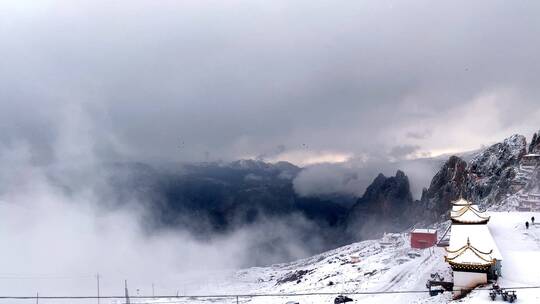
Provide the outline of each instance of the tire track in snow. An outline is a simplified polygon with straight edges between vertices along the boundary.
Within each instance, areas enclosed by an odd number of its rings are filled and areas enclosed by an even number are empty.
[[[388,291],[395,287],[398,283],[402,282],[405,277],[410,277],[412,273],[416,271],[418,267],[424,264],[430,260],[432,256],[430,255],[426,257],[418,264],[414,263],[412,263],[416,265],[415,266],[411,265],[410,267],[402,267],[406,269],[406,270],[401,272],[397,274],[390,280],[389,284],[381,288],[380,291],[384,291],[382,292]]]

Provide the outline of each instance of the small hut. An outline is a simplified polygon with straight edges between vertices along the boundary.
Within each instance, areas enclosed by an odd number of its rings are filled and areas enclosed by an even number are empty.
[[[437,242],[437,230],[433,229],[413,229],[410,234],[411,240],[411,248],[415,248],[420,249],[428,248],[434,246]]]

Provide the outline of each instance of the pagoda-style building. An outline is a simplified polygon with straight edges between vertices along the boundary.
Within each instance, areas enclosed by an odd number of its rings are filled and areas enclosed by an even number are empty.
[[[461,198],[460,200],[453,202],[450,217],[452,221],[452,224],[487,224],[490,218],[490,217],[485,215],[479,210],[478,206],[471,203]]]
[[[482,251],[471,245],[469,238],[467,238],[467,244],[458,249],[454,250],[446,248],[447,256],[445,256],[445,261],[448,262],[454,271],[461,271],[470,272],[470,271],[487,273],[490,267],[494,266],[496,263],[496,259],[492,257],[493,250],[486,252]]]
[[[457,199],[459,200],[453,201],[451,203],[453,207],[456,207],[467,206],[472,205],[472,203],[462,198]]]
[[[452,223],[450,233],[450,238],[449,245],[446,249],[447,254],[444,259],[451,267],[453,271],[454,281],[454,297],[456,298],[461,296],[478,285],[485,284],[490,280],[494,280],[501,275],[501,265],[502,257],[487,225],[490,218],[480,211],[477,206],[463,199],[460,199],[452,203],[451,217]]]

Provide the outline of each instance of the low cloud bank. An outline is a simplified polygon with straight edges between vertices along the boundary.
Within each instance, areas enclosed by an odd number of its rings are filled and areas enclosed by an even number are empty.
[[[403,160],[392,162],[387,160],[369,159],[353,159],[346,162],[330,164],[328,163],[309,166],[303,169],[293,181],[294,188],[297,193],[302,196],[316,196],[334,194],[348,195],[355,197],[360,197],[378,174],[382,173],[387,176],[394,175],[397,170],[402,170],[409,178],[413,197],[420,198],[423,188],[428,186],[433,176],[444,162],[444,158],[422,158],[411,160]]]
[[[150,294],[152,282],[159,294],[189,293],[200,288],[209,280],[234,269],[257,263],[272,263],[306,256],[321,248],[320,239],[312,235],[308,241],[300,242],[298,238],[316,231],[316,227],[301,216],[293,215],[277,220],[262,220],[248,227],[238,229],[229,234],[217,236],[204,240],[196,239],[185,231],[173,229],[148,230],[148,202],[140,202],[133,198],[127,202],[115,202],[114,189],[109,188],[100,181],[100,175],[87,172],[78,176],[66,173],[64,177],[72,180],[67,186],[50,177],[51,168],[33,164],[27,149],[23,146],[0,149],[0,239],[2,247],[0,295],[33,295],[39,291],[41,295],[95,295],[95,274],[100,272],[102,295],[117,295],[122,293],[123,279],[128,279],[133,295],[138,288],[140,294]],[[65,169],[68,164],[61,164],[66,172],[80,172]],[[207,292],[211,292],[211,287],[205,287]]]

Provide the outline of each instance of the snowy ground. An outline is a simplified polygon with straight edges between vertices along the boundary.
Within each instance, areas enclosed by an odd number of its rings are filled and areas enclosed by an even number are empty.
[[[349,295],[357,303],[491,303],[487,290],[476,290],[461,300],[453,301],[449,292],[435,297],[429,297],[425,284],[431,273],[437,272],[447,280],[451,280],[451,272],[443,257],[445,253],[443,247],[415,251],[410,248],[408,234],[394,234],[384,239],[359,242],[298,261],[264,267],[257,267],[236,271],[217,271],[211,274],[198,274],[205,278],[186,282],[186,274],[180,274],[169,281],[180,294],[198,295],[207,294],[221,295],[236,294],[251,295],[255,294],[276,296],[246,297],[239,297],[239,303],[248,304],[284,304],[291,300],[304,304],[333,303],[334,295],[297,295],[305,293],[339,293],[401,291],[416,290],[422,292],[406,294],[389,294]],[[540,225],[525,229],[524,222],[534,216],[540,220],[540,213],[514,212],[490,212],[491,219],[488,225],[495,241],[503,257],[502,266],[503,277],[500,278],[499,285],[504,288],[540,286]],[[131,299],[131,303],[177,303],[181,304],[236,303],[236,298],[225,297],[205,298]],[[517,289],[518,303],[540,303],[540,289]],[[39,303],[52,304],[69,302],[55,300],[45,301],[40,299]],[[101,303],[124,303],[124,300],[106,301],[102,298]],[[95,303],[95,299],[91,301],[74,301],[69,303]],[[282,294],[298,294],[287,298]],[[131,289],[131,295],[136,294],[136,289]],[[30,303],[27,301],[18,301],[15,303]],[[501,302],[500,296],[497,301]]]
[[[539,219],[540,213],[520,212],[492,212],[491,219],[488,225],[503,257],[502,267],[503,277],[499,279],[499,285],[504,288],[508,288],[522,286],[540,286],[540,225],[536,225],[527,230],[525,227],[525,221],[530,220],[531,216]],[[522,289],[516,290],[518,297],[518,303],[540,303],[540,289]],[[489,299],[487,290],[475,291],[465,298],[463,302],[478,303],[492,303],[491,299]],[[502,301],[499,296],[498,301]]]
[[[212,284],[212,294],[274,294],[329,293],[340,293],[370,291],[420,290],[426,292],[411,294],[371,295],[351,295],[355,302],[370,303],[435,303],[448,300],[449,295],[433,298],[429,297],[425,285],[431,273],[438,272],[446,278],[450,280],[450,271],[443,258],[445,251],[441,248],[436,248],[421,250],[410,250],[408,234],[397,234],[392,238],[359,242],[309,258],[290,263],[273,265],[268,267],[259,267],[242,270],[232,274],[229,279]],[[279,296],[267,297],[239,298],[240,303],[264,304],[269,303],[285,303],[289,301],[297,301],[303,304],[313,303],[333,303],[334,295],[303,296],[285,297]],[[236,303],[236,299],[164,299],[152,303]]]
[[[450,292],[433,298],[428,295],[425,285],[431,273],[438,272],[447,280],[451,279],[450,269],[444,261],[444,249],[440,248],[421,250],[411,250],[407,234],[398,234],[384,240],[373,240],[356,243],[305,259],[290,263],[245,269],[230,274],[206,285],[199,293],[207,293],[210,285],[213,294],[297,294],[318,292],[327,293],[374,291],[426,290],[426,292],[409,294],[363,295],[351,295],[355,303],[452,303]],[[524,224],[533,215],[540,220],[540,213],[536,214],[523,212],[491,212],[489,227],[503,257],[503,276],[498,283],[504,288],[540,285],[540,248],[540,226],[535,226],[526,231]],[[264,304],[297,301],[302,304],[333,303],[334,295],[303,295],[291,297],[276,296],[266,297],[239,297],[239,303]],[[151,303],[237,303],[235,298],[195,299],[171,299],[155,300]],[[517,289],[518,303],[540,303],[540,289]],[[477,290],[455,303],[491,303],[487,290]],[[148,300],[134,300],[130,303],[148,303]]]

